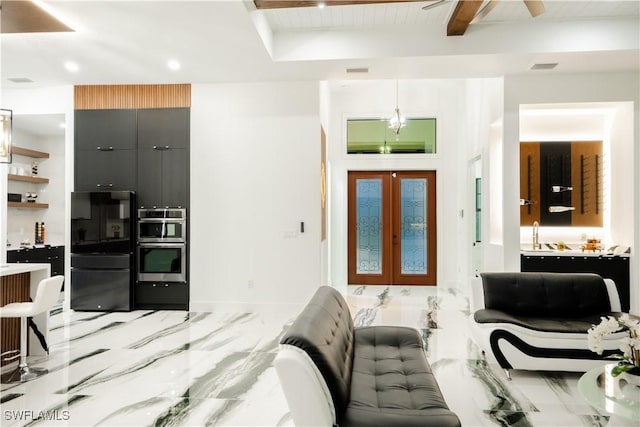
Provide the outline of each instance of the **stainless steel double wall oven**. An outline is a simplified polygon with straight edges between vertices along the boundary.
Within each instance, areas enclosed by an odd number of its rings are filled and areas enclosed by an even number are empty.
[[[186,209],[180,208],[155,208],[153,209],[138,209],[138,224],[137,228],[138,252],[137,256],[138,268],[138,282],[187,282],[187,222]]]

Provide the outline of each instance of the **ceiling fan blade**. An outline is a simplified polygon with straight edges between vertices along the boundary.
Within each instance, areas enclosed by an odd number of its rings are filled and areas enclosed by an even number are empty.
[[[471,22],[472,24],[480,21],[498,4],[499,0],[489,0],[478,12],[475,16]]]
[[[428,10],[435,7],[442,5],[449,2],[451,0],[438,0],[422,7],[421,9],[424,10]]]
[[[530,13],[532,17],[536,17],[540,15],[545,12],[545,8],[542,0],[523,0]]]

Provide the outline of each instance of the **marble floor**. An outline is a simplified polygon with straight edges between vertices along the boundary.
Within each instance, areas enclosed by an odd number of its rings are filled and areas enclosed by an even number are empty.
[[[107,426],[293,426],[292,420],[273,366],[280,336],[296,314],[266,309],[264,313],[215,313],[172,311],[136,311],[125,313],[93,313],[65,311],[59,308],[52,311],[49,358],[31,359],[32,366],[49,368],[49,374],[30,382],[16,385],[2,385],[0,395],[0,426]],[[498,366],[482,358],[478,349],[467,337],[468,301],[463,295],[426,287],[398,287],[354,286],[348,288],[348,299],[356,325],[390,324],[416,327],[424,336],[427,355],[448,404],[459,416],[463,426],[607,426],[610,417],[598,413],[583,401],[577,391],[578,374],[514,372],[509,382]]]

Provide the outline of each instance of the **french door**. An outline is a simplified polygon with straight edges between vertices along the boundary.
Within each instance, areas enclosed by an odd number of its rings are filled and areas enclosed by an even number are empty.
[[[392,172],[348,172],[348,276],[349,284],[393,285],[436,285],[436,175],[434,171],[412,171]]]

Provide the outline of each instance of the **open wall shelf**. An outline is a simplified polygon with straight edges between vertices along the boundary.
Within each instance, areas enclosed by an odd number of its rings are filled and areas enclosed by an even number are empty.
[[[40,203],[20,202],[8,202],[8,207],[20,208],[39,209],[46,209],[50,206],[46,203]]]
[[[21,175],[9,174],[8,176],[8,180],[13,181],[17,181],[34,183],[39,184],[48,184],[50,179],[41,177],[33,176],[27,176]]]
[[[20,155],[35,158],[48,158],[50,157],[49,153],[24,148],[15,146],[13,146],[12,149],[12,154],[16,155]]]

